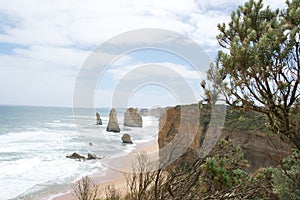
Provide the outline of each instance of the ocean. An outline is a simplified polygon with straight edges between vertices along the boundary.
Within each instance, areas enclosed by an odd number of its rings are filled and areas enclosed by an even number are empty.
[[[109,108],[89,109],[77,109],[75,117],[72,108],[43,107],[23,106],[0,106],[0,199],[50,199],[55,195],[70,189],[70,185],[84,176],[88,175],[104,173],[110,167],[105,164],[107,160],[117,158],[129,154],[136,149],[137,145],[146,143],[157,139],[158,125],[158,119],[149,116],[143,117],[143,128],[122,127],[125,109],[117,109],[118,117],[118,121],[121,129],[121,133],[106,132],[106,127],[108,122]],[[80,161],[66,158],[66,155],[71,155],[74,151],[86,156],[90,152],[95,154],[103,159]],[[123,144],[121,138],[124,133],[130,134],[134,144]],[[96,125],[96,112],[100,113],[103,124],[100,126]]]

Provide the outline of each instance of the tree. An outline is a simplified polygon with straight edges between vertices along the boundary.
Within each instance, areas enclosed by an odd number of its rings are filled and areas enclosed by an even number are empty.
[[[269,7],[263,8],[262,0],[257,2],[250,0],[231,14],[231,20],[226,26],[225,23],[217,25],[220,33],[217,37],[220,46],[224,48],[224,51],[219,51],[216,62],[216,67],[220,69],[220,74],[223,80],[223,84],[222,91],[228,104],[236,108],[248,110],[253,110],[264,114],[267,118],[271,129],[282,136],[282,138],[288,138],[300,150],[300,128],[298,124],[300,123],[299,113],[300,101],[300,60],[299,56],[300,52],[300,0],[286,1],[287,8],[273,11]]]
[[[147,155],[145,152],[138,154],[136,158],[136,162],[132,163],[132,167],[133,173],[126,176],[127,187],[128,191],[128,198],[132,200],[138,200],[149,199],[151,195],[149,191],[152,185],[153,185],[156,178],[156,172],[157,171],[153,170],[153,165],[150,159]]]
[[[76,200],[96,200],[98,199],[100,194],[98,186],[93,183],[92,179],[87,176],[84,177],[74,184],[72,186],[73,190],[72,193]]]

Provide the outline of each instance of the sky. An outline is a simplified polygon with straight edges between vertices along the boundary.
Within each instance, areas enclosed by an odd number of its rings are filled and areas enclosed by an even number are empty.
[[[148,35],[140,34],[130,40],[117,41],[119,36],[134,30],[145,29],[162,29],[180,34],[194,42],[202,48],[209,59],[213,61],[219,49],[216,38],[218,32],[216,24],[229,21],[231,12],[246,1],[242,0],[165,0],[161,1],[133,0],[124,1],[118,0],[109,1],[99,0],[90,0],[86,1],[72,0],[53,1],[49,0],[6,1],[2,0],[0,4],[0,104],[11,105],[60,106],[72,107],[74,103],[74,96],[79,78],[83,68],[90,62],[91,54],[96,51],[106,55],[115,58],[100,74],[100,70],[90,72],[95,80],[89,89],[93,95],[91,104],[98,107],[126,106],[139,107],[152,107],[190,103],[201,99],[201,92],[200,83],[208,67],[207,63],[202,63],[201,70],[195,67],[183,56],[159,49],[139,49],[120,54],[110,54],[109,50],[101,51],[101,45],[107,41],[112,42],[121,49],[132,46],[139,38],[143,41],[147,39]],[[170,35],[166,34],[151,41],[151,45],[161,43],[173,44],[179,41],[169,40]],[[264,4],[269,5],[273,8],[283,8],[285,0],[265,0]],[[186,98],[190,93],[194,93],[192,97]],[[86,98],[83,93],[79,98]]]

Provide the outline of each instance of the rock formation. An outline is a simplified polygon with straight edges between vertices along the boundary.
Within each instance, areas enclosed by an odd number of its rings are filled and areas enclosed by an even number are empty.
[[[109,132],[120,132],[119,124],[118,123],[116,110],[113,108],[110,112],[109,117],[109,121],[107,127],[106,131],[107,130]]]
[[[122,139],[123,143],[132,144],[133,144],[133,143],[129,134],[124,134],[122,137]]]
[[[75,152],[70,155],[67,155],[66,158],[75,159],[77,159],[81,161],[82,160],[89,160],[96,159],[100,159],[102,158],[98,158],[95,154],[89,153],[88,154],[86,159],[86,157],[81,155],[78,153]]]
[[[165,161],[171,159],[168,157],[177,157],[179,158],[182,153],[180,152],[185,152],[183,157],[182,155],[180,159],[185,162],[193,162],[196,160],[199,153],[200,141],[199,139],[201,134],[202,128],[198,127],[199,111],[197,106],[182,107],[183,106],[177,106],[172,108],[168,108],[160,118],[159,123],[158,145],[160,150],[159,154],[161,159]],[[166,146],[168,146],[162,150],[161,149]],[[171,145],[167,144],[171,143]]]
[[[204,141],[210,140],[210,136],[205,136],[210,125],[210,114],[199,110],[199,106],[195,104],[196,105],[182,106],[177,106],[172,108],[168,108],[164,114],[160,117],[158,141],[160,152],[159,152],[161,159],[166,159],[170,152],[175,153],[172,150],[185,145],[187,141],[184,141],[185,136],[194,135],[194,139],[188,146],[185,153],[179,158],[185,162],[194,162],[199,156],[201,154],[200,149]],[[232,110],[227,110],[226,122],[220,138],[224,138],[235,145],[240,145],[245,157],[249,162],[252,171],[261,167],[265,167],[274,164],[291,152],[291,145],[287,142],[282,141],[279,136],[274,134],[269,136],[260,131],[260,127],[254,124],[255,130],[251,130],[245,125],[249,125],[253,126],[254,120],[250,119],[247,123],[241,125],[244,131],[238,130],[236,128],[236,124],[230,124],[230,120],[237,121],[237,123],[242,124],[238,120],[240,115],[232,114]],[[164,147],[170,146],[174,143],[173,149],[167,151],[163,151]],[[173,142],[179,133],[183,135],[177,142]],[[254,118],[258,115],[253,113],[246,118]],[[256,122],[260,121],[259,118]]]
[[[264,167],[276,164],[284,157],[291,153],[291,146],[288,142],[283,142],[278,135],[267,135],[260,133],[251,133],[243,134],[235,132],[228,133],[229,141],[235,144],[240,145],[244,154],[245,159],[249,162],[251,169],[257,169],[261,167]]]
[[[89,153],[88,152],[88,156],[87,160],[97,159],[97,156],[95,154]]]
[[[96,124],[98,125],[102,125],[102,118],[101,120],[100,115],[97,111],[96,116]]]
[[[68,158],[73,159],[85,160],[86,158],[83,156],[75,152],[73,154],[65,156]]]
[[[128,108],[130,109],[127,109],[124,115],[124,126],[137,127],[142,127],[143,122],[142,119],[142,118],[138,110],[133,108]]]

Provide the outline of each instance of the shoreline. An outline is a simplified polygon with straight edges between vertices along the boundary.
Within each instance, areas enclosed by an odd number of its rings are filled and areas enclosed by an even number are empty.
[[[106,165],[109,167],[106,169],[104,174],[100,171],[90,176],[93,181],[99,188],[100,193],[100,197],[105,197],[105,187],[109,185],[114,185],[115,189],[116,189],[120,192],[122,196],[126,194],[126,181],[125,174],[131,171],[132,164],[136,157],[137,153],[145,152],[151,156],[148,156],[152,159],[156,159],[158,155],[158,149],[159,151],[158,144],[157,137],[152,140],[144,143],[136,144],[136,148],[128,155],[120,157],[113,159],[108,159]],[[47,199],[60,200],[73,200],[74,198],[70,190],[58,194],[54,194],[53,196]]]

